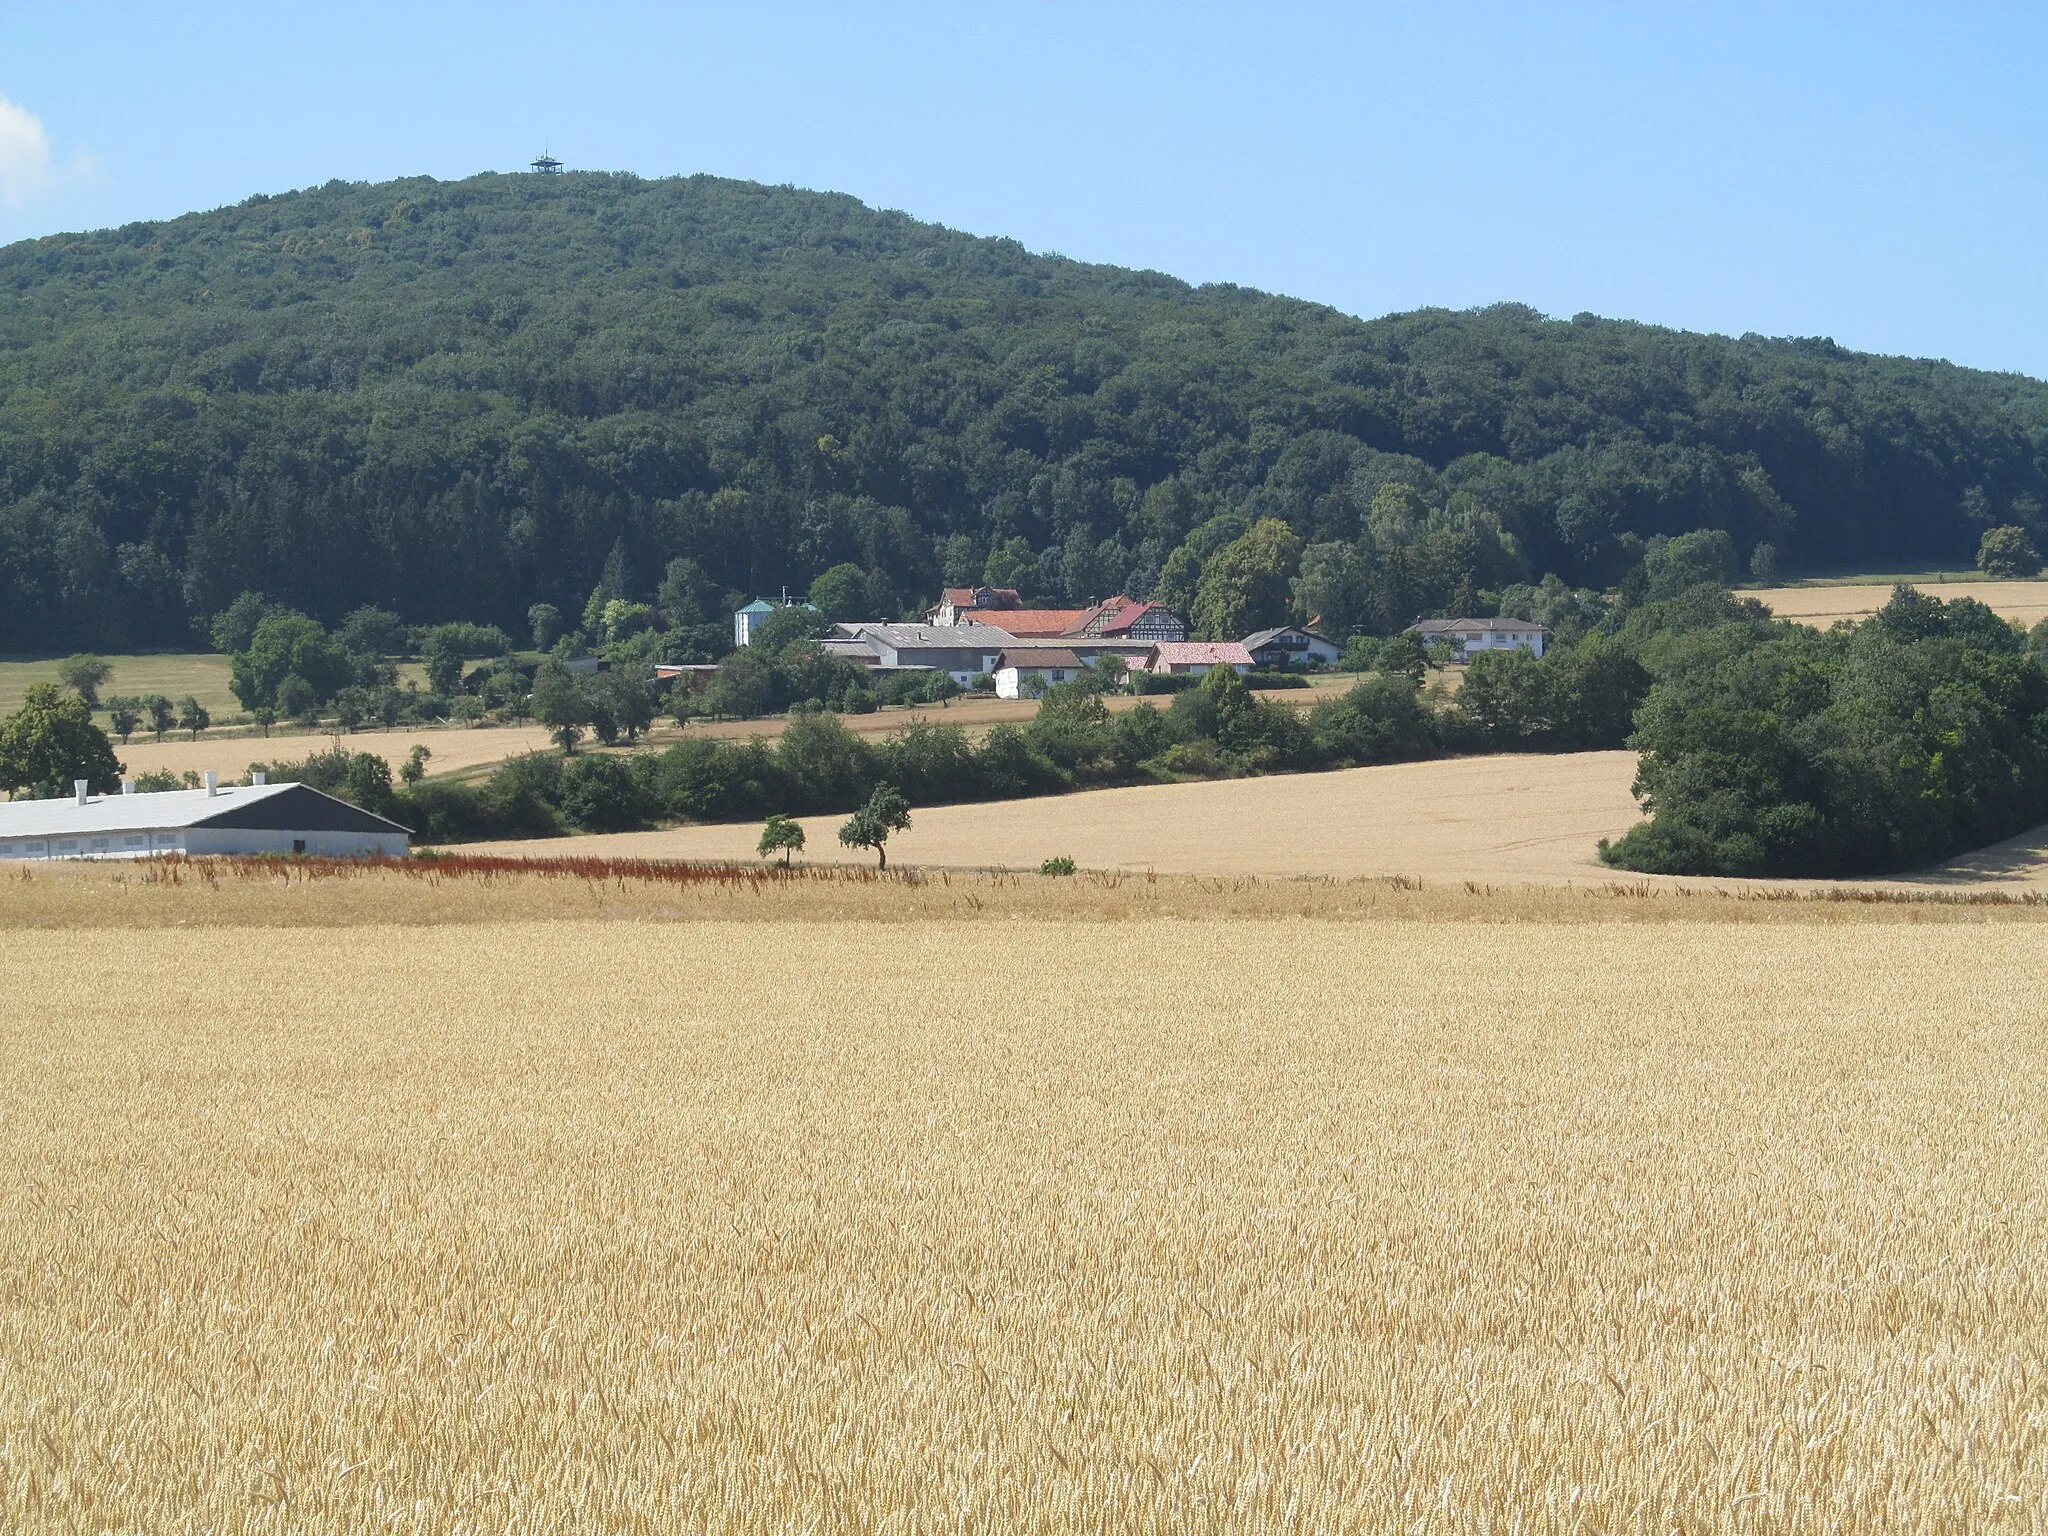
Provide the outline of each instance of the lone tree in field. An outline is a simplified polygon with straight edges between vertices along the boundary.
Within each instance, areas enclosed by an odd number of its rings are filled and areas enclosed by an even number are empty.
[[[884,784],[876,787],[866,805],[856,812],[841,828],[838,835],[842,844],[850,848],[869,847],[878,853],[878,868],[886,869],[886,842],[891,832],[907,830],[911,824],[909,802],[892,786]]]
[[[131,696],[116,696],[105,701],[113,731],[120,736],[122,744],[126,745],[133,732],[143,722],[142,700]]]
[[[98,689],[110,679],[113,673],[112,665],[95,654],[81,653],[70,657],[59,664],[58,675],[63,683],[75,690],[89,708],[99,708]]]
[[[210,712],[194,696],[186,696],[180,703],[177,723],[180,728],[188,730],[195,742],[200,733],[211,726]]]
[[[531,710],[534,717],[549,729],[551,737],[559,743],[565,756],[573,753],[591,714],[584,692],[574,675],[558,661],[543,662],[536,673],[531,693]]]
[[[765,859],[778,850],[783,854],[783,867],[788,868],[792,853],[804,850],[806,839],[804,829],[799,823],[781,812],[767,817],[757,848],[758,855]]]
[[[141,700],[142,708],[148,719],[159,743],[164,736],[176,723],[176,708],[167,696],[160,694],[151,694]]]
[[[2021,578],[2035,576],[2043,567],[2042,557],[2025,529],[2017,526],[2003,526],[1990,529],[1982,537],[1977,559],[1978,566],[1986,575],[1998,578]]]

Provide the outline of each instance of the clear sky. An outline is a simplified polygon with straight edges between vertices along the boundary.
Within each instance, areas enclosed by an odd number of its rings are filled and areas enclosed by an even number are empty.
[[[824,189],[1040,250],[1285,292],[1366,314],[1516,299],[1558,316],[1583,310],[1717,332],[1831,336],[1846,346],[2048,374],[2048,6],[1672,6],[946,5],[932,7],[594,4],[65,5],[0,1],[0,241],[175,214],[323,181],[515,169],[546,148],[574,168],[719,174]]]

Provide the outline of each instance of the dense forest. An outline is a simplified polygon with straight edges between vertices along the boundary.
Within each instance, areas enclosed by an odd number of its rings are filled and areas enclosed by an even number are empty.
[[[1724,529],[1739,569],[1761,566],[1968,564],[1986,528],[2014,523],[2048,539],[2048,385],[2023,377],[1851,353],[1823,340],[1725,339],[1585,316],[1553,322],[1517,305],[1359,321],[1310,303],[1029,253],[828,195],[721,180],[571,173],[327,186],[155,224],[29,241],[0,250],[0,649],[16,652],[186,644],[248,589],[331,623],[372,602],[416,624],[463,619],[525,633],[534,604],[589,614],[591,598],[655,603],[660,584],[695,593],[656,621],[715,637],[720,603],[857,566],[870,613],[914,611],[944,584],[987,578],[1072,604],[1122,589],[1199,608],[1205,581],[1244,600],[1210,603],[1214,625],[1292,610],[1341,632],[1386,632],[1422,612],[1481,608],[1551,572],[1572,588],[1615,584],[1665,535]]]

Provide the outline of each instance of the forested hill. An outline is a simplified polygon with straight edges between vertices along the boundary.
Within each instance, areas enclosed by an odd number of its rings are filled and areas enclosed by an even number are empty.
[[[245,588],[330,619],[374,601],[416,622],[460,617],[518,627],[536,600],[580,614],[594,585],[647,598],[677,556],[696,560],[706,596],[801,588],[828,566],[859,565],[874,606],[901,611],[984,572],[1075,603],[1118,589],[1186,596],[1205,562],[1262,516],[1285,519],[1306,549],[1283,554],[1321,581],[1315,602],[1371,629],[1554,570],[1575,584],[1613,582],[1655,534],[1723,527],[1742,558],[1769,542],[1787,564],[1967,562],[1984,527],[2017,521],[2048,537],[2048,385],[2022,377],[1855,354],[1826,342],[1707,337],[1585,317],[1559,323],[1517,306],[1358,321],[1314,304],[1038,255],[827,195],[714,179],[571,174],[331,185],[156,224],[25,242],[0,250],[0,650],[177,643]]]

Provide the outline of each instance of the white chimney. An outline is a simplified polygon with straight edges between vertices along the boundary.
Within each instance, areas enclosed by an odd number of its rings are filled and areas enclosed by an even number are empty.
[[[267,772],[261,771],[256,771],[251,773],[251,782],[253,786],[265,786],[267,783]]]
[[[74,787],[76,795],[76,803],[81,806],[87,805],[89,800],[89,781],[84,779],[74,780]]]
[[[135,781],[130,778],[125,778],[120,781],[123,796],[133,795],[136,791]]]
[[[206,793],[210,798],[218,795],[218,773],[213,770],[207,770],[202,777]]]

